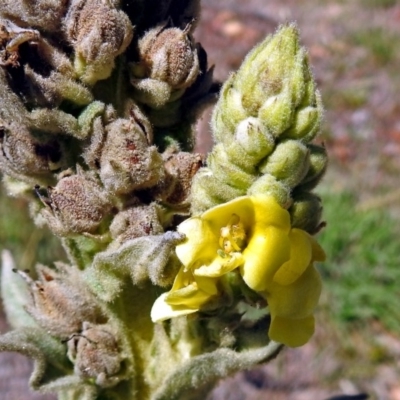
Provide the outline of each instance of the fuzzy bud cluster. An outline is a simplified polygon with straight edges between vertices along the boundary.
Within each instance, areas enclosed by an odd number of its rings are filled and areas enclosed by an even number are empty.
[[[275,35],[268,38],[250,53],[237,73],[232,75],[224,85],[213,115],[212,127],[217,143],[208,158],[206,167],[196,176],[193,188],[192,211],[198,213],[218,204],[242,195],[268,194],[274,196],[279,203],[291,212],[293,225],[314,234],[320,225],[321,207],[318,197],[311,192],[324,174],[327,163],[327,156],[324,148],[310,142],[317,134],[323,110],[319,94],[316,89],[308,63],[305,49],[299,46],[298,33],[295,25],[289,25],[280,29]]]

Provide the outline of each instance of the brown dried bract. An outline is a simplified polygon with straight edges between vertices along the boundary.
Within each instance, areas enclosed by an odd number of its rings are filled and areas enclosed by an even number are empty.
[[[0,19],[0,66],[11,66],[15,67],[19,66],[19,46],[24,43],[28,41],[38,41],[40,36],[39,32],[35,30],[31,29],[24,29],[19,27],[13,23],[8,20]]]

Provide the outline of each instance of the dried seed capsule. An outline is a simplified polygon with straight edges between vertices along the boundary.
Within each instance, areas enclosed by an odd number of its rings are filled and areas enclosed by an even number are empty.
[[[131,192],[135,190],[149,188],[157,184],[164,176],[164,169],[162,159],[155,146],[150,146],[146,134],[143,123],[132,118],[131,120],[122,119],[118,119],[106,126],[106,138],[100,160],[100,177],[106,189],[111,192],[118,194],[123,194]]]
[[[29,26],[50,32],[59,30],[61,26],[61,20],[67,8],[68,0],[31,0],[27,1],[23,0],[2,0],[0,3],[0,14],[5,15],[10,19],[20,24],[25,27]]]
[[[132,77],[131,82],[135,88],[139,101],[148,104],[153,107],[158,108],[163,106],[168,102],[174,101],[182,95],[185,89],[192,85],[195,81],[200,71],[197,49],[189,32],[189,26],[183,30],[176,28],[171,28],[163,24],[152,29],[138,42],[140,62],[131,65]]]
[[[52,335],[65,339],[75,333],[80,331],[82,326],[83,321],[89,321],[94,323],[104,321],[105,319],[100,308],[97,304],[95,299],[83,283],[78,271],[73,267],[61,263],[57,263],[57,271],[41,265],[37,266],[37,271],[39,279],[35,281],[23,271],[17,272],[28,282],[33,303],[26,306],[27,312],[35,319],[40,326]]]
[[[94,378],[97,385],[101,387],[111,387],[117,384],[121,380],[121,376],[115,376],[121,369],[121,365],[123,358],[120,352],[117,340],[115,335],[107,325],[95,325],[84,321],[82,333],[73,335],[68,342],[68,356],[74,364],[74,372],[82,378]]]
[[[123,243],[131,239],[144,236],[161,234],[164,230],[160,223],[156,208],[154,204],[151,204],[147,206],[136,206],[120,212],[114,218],[110,226],[110,232],[113,238],[117,240],[119,243]]]
[[[67,171],[57,184],[55,188],[48,188],[48,199],[40,196],[46,206],[41,212],[52,231],[58,235],[63,236],[67,236],[76,233],[84,233],[82,232],[94,233],[111,209],[111,205],[106,193],[96,181],[90,175],[86,174],[78,168],[77,174],[70,174]]]
[[[115,65],[114,61],[117,56],[123,53],[131,41],[133,36],[133,27],[127,15],[123,12],[119,10],[114,1],[90,0],[73,0],[65,19],[65,27],[68,39],[73,45],[75,52],[75,69],[82,81],[91,85],[98,81],[109,77]]]
[[[172,205],[178,205],[182,206],[186,204],[190,196],[193,177],[202,165],[203,163],[203,159],[201,155],[184,152],[173,153],[168,155],[164,154],[166,175],[164,180],[151,191],[155,194],[155,198]]]
[[[0,121],[0,170],[11,176],[24,181],[31,182],[30,177],[50,176],[51,171],[58,168],[62,159],[62,153],[60,144],[54,140],[43,142],[34,139],[26,126],[16,122],[7,123],[6,121]]]

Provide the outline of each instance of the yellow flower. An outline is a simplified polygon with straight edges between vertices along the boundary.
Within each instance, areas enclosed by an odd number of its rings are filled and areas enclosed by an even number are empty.
[[[272,197],[259,195],[241,197],[206,211],[201,216],[188,219],[178,227],[178,231],[186,235],[187,239],[184,243],[177,246],[176,253],[183,265],[170,292],[161,296],[153,306],[152,317],[154,321],[159,321],[180,315],[184,315],[198,311],[215,296],[218,296],[218,278],[237,268],[248,286],[267,300],[271,317],[269,336],[272,340],[294,347],[302,345],[307,342],[314,332],[314,321],[313,312],[319,298],[321,287],[320,277],[313,265],[313,261],[323,261],[325,257],[323,250],[313,238],[305,231],[291,227],[289,213],[278,204]]]

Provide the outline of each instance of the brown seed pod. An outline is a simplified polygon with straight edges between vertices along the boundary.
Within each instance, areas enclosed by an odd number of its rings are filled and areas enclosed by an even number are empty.
[[[118,9],[116,1],[89,0],[73,0],[65,18],[65,30],[68,38],[75,50],[75,69],[78,73],[83,81],[89,84],[93,84],[97,81],[109,77],[115,65],[114,61],[117,56],[123,53],[131,41],[133,36],[133,27],[127,15],[122,11]]]
[[[38,280],[34,280],[26,273],[22,271],[16,271],[28,282],[33,304],[26,305],[26,310],[36,321],[40,326],[52,335],[56,336],[62,339],[66,339],[76,332],[80,332],[83,321],[98,322],[104,322],[105,318],[93,295],[88,290],[80,278],[79,273],[75,267],[70,266],[60,263],[56,263],[57,271],[41,265],[37,266]]]
[[[158,152],[155,146],[149,146],[147,131],[144,129],[144,125],[138,120],[131,118],[130,120],[122,119],[118,119],[106,126],[106,138],[100,160],[100,177],[106,189],[111,192],[118,194],[124,194],[136,190],[148,188],[157,184],[164,176],[164,169],[161,156]]]
[[[47,199],[38,192],[40,188],[36,188],[39,196],[46,207],[41,212],[51,230],[59,236],[66,236],[77,233],[94,233],[111,209],[112,206],[105,191],[96,180],[79,168],[74,175],[70,171],[66,171],[54,188],[50,187],[47,189],[48,195]]]
[[[84,322],[82,332],[78,334],[72,335],[68,342],[68,356],[74,364],[74,372],[81,377],[87,379],[93,378],[98,386],[105,387],[111,387],[117,384],[121,380],[121,376],[114,376],[120,372],[123,358],[120,352],[116,337],[108,325],[95,325],[88,322]]]

